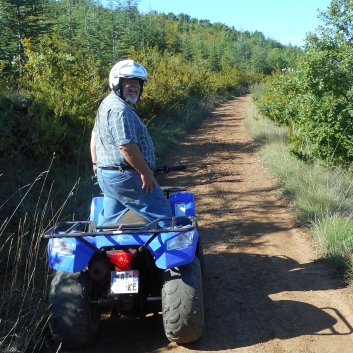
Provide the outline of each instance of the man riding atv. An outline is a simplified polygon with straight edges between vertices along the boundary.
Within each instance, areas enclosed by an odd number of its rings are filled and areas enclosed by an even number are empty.
[[[194,195],[184,187],[163,187],[163,192],[155,180],[158,174],[186,170],[186,165],[157,167],[153,172],[155,157],[152,141],[145,126],[131,105],[139,100],[148,74],[143,66],[131,60],[126,60],[115,64],[110,73],[109,82],[112,92],[102,101],[97,114],[91,141],[92,160],[95,165],[100,187],[105,195],[92,198],[89,220],[61,221],[43,233],[43,238],[48,240],[48,264],[55,271],[50,287],[49,299],[50,307],[49,324],[53,338],[63,346],[75,348],[85,347],[93,342],[99,331],[101,311],[115,313],[117,317],[145,317],[150,313],[161,316],[166,337],[177,344],[191,343],[201,338],[204,330],[204,318],[202,280],[204,260],[201,240],[197,225]]]
[[[146,127],[131,105],[138,102],[143,91],[144,85],[147,80],[147,71],[142,65],[132,60],[123,60],[114,65],[109,74],[109,85],[112,91],[101,103],[97,113],[91,139],[91,153],[94,170],[97,175],[100,187],[104,194],[103,209],[99,215],[98,226],[117,222],[129,209],[133,211],[149,221],[155,220],[161,217],[170,217],[172,213],[171,208],[156,180],[153,175],[153,169],[155,165],[155,156],[153,143]],[[168,226],[162,220],[159,224],[162,228]]]

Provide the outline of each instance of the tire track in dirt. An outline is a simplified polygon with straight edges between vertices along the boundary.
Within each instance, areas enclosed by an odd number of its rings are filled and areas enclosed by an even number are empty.
[[[102,320],[99,336],[93,345],[78,351],[84,353],[124,353],[169,352],[175,353],[194,352],[321,352],[352,353],[352,328],[353,322],[352,295],[343,282],[337,279],[335,271],[322,261],[316,259],[316,254],[306,236],[296,228],[286,203],[278,197],[272,180],[267,177],[255,154],[254,145],[242,123],[250,97],[244,96],[224,103],[208,116],[199,127],[190,133],[174,152],[172,159],[168,164],[188,164],[188,172],[171,176],[165,181],[169,185],[186,186],[195,193],[200,231],[204,245],[206,268],[204,281],[205,335],[197,342],[183,346],[169,342],[164,335],[161,316],[150,316],[142,320],[121,319],[109,317]],[[61,349],[62,353],[75,352]]]

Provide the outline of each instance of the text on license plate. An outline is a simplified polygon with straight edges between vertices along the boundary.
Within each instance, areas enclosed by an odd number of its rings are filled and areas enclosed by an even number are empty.
[[[139,271],[135,270],[131,271],[125,271],[119,272],[115,271],[111,272],[111,293],[115,294],[128,293],[137,293],[138,291],[138,287]]]

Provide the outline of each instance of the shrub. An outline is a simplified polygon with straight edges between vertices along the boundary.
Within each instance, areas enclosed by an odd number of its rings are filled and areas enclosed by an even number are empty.
[[[268,83],[261,98],[257,100],[258,107],[261,113],[277,123],[288,127],[292,145],[291,151],[297,156],[306,160],[321,160],[330,165],[339,164],[346,164],[350,165],[353,161],[353,143],[351,137],[353,133],[353,125],[352,121],[353,111],[353,95],[352,84],[353,72],[351,61],[353,54],[353,47],[348,31],[352,26],[352,14],[353,8],[352,3],[344,0],[334,0],[326,13],[321,14],[327,26],[326,28],[320,27],[317,34],[311,34],[307,37],[305,52],[299,59],[295,67],[286,71],[276,72]]]
[[[51,156],[54,151],[59,158],[69,158],[76,157],[81,153],[82,141],[88,141],[91,128],[93,124],[97,101],[102,94],[103,85],[101,80],[99,63],[85,57],[79,52],[70,51],[67,45],[48,37],[44,37],[40,44],[39,48],[35,50],[28,41],[24,43],[25,47],[25,53],[28,59],[23,68],[23,75],[19,77],[18,82],[21,90],[25,92],[28,97],[28,114],[26,122],[27,136],[27,144],[32,145],[29,152],[31,157],[38,158]]]

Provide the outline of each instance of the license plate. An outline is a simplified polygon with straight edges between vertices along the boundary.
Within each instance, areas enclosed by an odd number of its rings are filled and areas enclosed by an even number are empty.
[[[111,293],[113,294],[132,293],[137,293],[138,289],[139,271],[135,270],[131,271],[125,271],[119,272],[115,271],[111,272]]]

